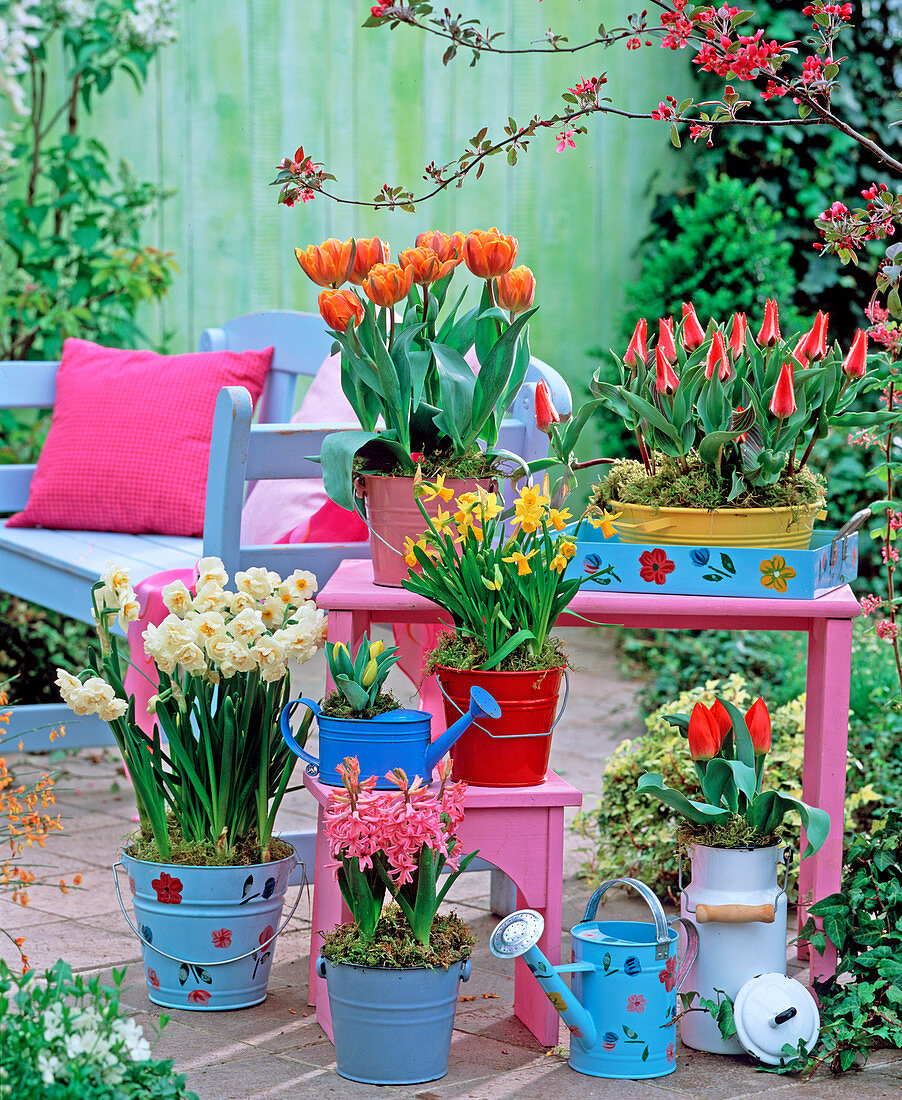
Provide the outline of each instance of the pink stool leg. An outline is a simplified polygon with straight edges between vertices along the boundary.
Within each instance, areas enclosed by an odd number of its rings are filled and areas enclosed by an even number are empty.
[[[318,811],[318,822],[310,946],[308,1004],[317,1006],[317,1021],[331,1040],[332,1036],[331,1016],[326,981],[317,975],[316,962],[322,942],[319,932],[330,930],[351,917],[343,902],[333,869],[329,866],[331,858],[324,832],[324,810],[321,804]]]
[[[803,778],[803,798],[808,804],[822,808],[830,815],[831,827],[826,842],[817,854],[801,862],[799,878],[800,902],[798,912],[800,927],[807,915],[807,908],[802,899],[810,904],[840,889],[841,880],[851,655],[852,623],[849,619],[813,620],[809,631]],[[828,941],[823,956],[811,951],[811,979],[832,973],[836,963],[836,948]]]

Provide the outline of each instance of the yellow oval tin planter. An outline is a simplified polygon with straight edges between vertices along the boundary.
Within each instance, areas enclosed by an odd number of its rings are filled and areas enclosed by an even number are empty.
[[[610,499],[608,508],[621,514],[614,524],[621,542],[669,545],[763,547],[782,549],[809,549],[815,520],[826,516],[822,504],[814,504],[772,508],[720,508],[712,510],[643,505]]]

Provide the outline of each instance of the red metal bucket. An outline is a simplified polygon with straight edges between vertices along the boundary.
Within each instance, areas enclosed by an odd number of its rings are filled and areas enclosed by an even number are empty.
[[[408,566],[404,559],[404,541],[407,536],[416,541],[428,528],[413,493],[414,477],[376,475],[364,475],[362,479],[366,504],[367,522],[371,532],[371,550],[375,584],[401,588],[401,582],[408,577]],[[478,484],[493,492],[497,486],[489,480],[461,479],[449,479],[443,484],[453,492],[452,501],[461,494],[473,491]],[[432,518],[437,515],[440,508],[447,510],[448,504],[439,497],[430,502],[422,502]]]
[[[468,707],[470,686],[481,686],[494,697],[502,711],[499,719],[481,718],[465,731],[451,749],[453,778],[488,787],[516,787],[537,785],[545,780],[550,755],[552,731],[566,706],[566,696],[560,713],[555,717],[562,678],[566,672],[563,667],[544,671],[504,672],[469,670],[463,671],[441,666],[436,671],[439,685],[443,692],[446,722],[454,722]]]

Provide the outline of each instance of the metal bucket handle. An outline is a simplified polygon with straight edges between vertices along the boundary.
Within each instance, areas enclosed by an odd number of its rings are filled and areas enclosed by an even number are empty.
[[[319,774],[320,766],[319,760],[297,744],[290,727],[290,720],[298,704],[303,704],[318,718],[322,716],[321,707],[313,700],[303,696],[285,703],[280,714],[280,729],[283,740],[288,749],[306,763],[305,769],[308,775],[315,777]]]
[[[303,880],[299,888],[298,895],[288,915],[270,938],[253,949],[238,956],[227,959],[220,959],[190,964],[204,967],[229,964],[253,956],[274,941],[287,925],[297,908],[304,889],[307,884],[305,864],[295,860],[295,866],[299,865],[304,869]],[[126,869],[120,860],[111,866],[114,873],[114,884],[120,908],[129,926],[141,943],[169,960],[180,963],[191,962],[189,960],[171,955],[149,942],[133,924],[124,906],[120,890],[117,868]]]
[[[698,955],[699,949],[699,936],[696,924],[687,918],[679,916],[670,917],[667,923],[671,926],[675,923],[680,923],[685,929],[687,938],[686,949],[676,975],[677,983],[675,988],[678,993],[683,983]]]
[[[564,698],[561,704],[556,717],[549,730],[545,732],[526,734],[497,734],[489,731],[477,721],[473,721],[473,726],[485,733],[489,738],[502,740],[511,739],[523,739],[548,737],[562,718],[569,699],[569,676],[566,667],[564,670],[565,690]],[[437,676],[436,682],[442,695],[462,717],[465,713],[447,693]]]
[[[659,899],[647,885],[633,878],[615,878],[603,882],[592,895],[587,905],[583,921],[595,920],[599,901],[611,886],[618,884],[631,887],[637,891],[651,910],[655,926],[656,942],[655,960],[666,959],[669,953],[670,937],[668,924]]]

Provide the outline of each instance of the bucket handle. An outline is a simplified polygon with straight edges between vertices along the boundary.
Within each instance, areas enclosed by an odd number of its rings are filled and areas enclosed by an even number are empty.
[[[285,928],[296,910],[304,889],[307,884],[305,864],[301,863],[304,873],[297,897],[288,915],[270,938],[250,951],[229,959],[219,959],[201,963],[192,964],[204,967],[229,964],[250,957],[265,948],[276,939]],[[117,868],[126,869],[120,860],[112,865],[114,876],[114,884],[120,908],[129,926],[141,943],[169,960],[180,963],[188,962],[189,960],[171,955],[149,942],[133,924],[124,906],[120,890]],[[296,867],[299,861],[295,860]]]
[[[300,697],[287,703],[283,707],[280,714],[280,728],[283,740],[288,749],[306,763],[306,773],[314,777],[318,775],[320,768],[318,759],[298,746],[290,727],[290,720],[298,704],[304,704],[318,718],[322,716],[321,708],[314,700],[304,697]]]
[[[627,886],[636,890],[647,904],[653,916],[656,936],[655,960],[666,959],[669,952],[670,938],[668,924],[659,899],[647,885],[633,878],[615,878],[603,882],[592,895],[587,905],[583,921],[593,921],[596,917],[599,901],[611,886],[618,884]]]
[[[480,730],[490,738],[499,740],[514,739],[544,738],[549,736],[562,718],[568,702],[570,688],[568,670],[564,668],[565,691],[564,698],[561,704],[556,717],[549,730],[545,732],[525,734],[518,733],[514,734],[504,734],[492,733],[478,722],[474,720],[472,724],[476,728]],[[461,716],[466,714],[447,693],[437,676],[436,682],[442,695]]]
[[[686,949],[676,975],[676,993],[680,991],[682,985],[698,955],[699,949],[699,936],[697,927],[693,921],[679,916],[670,917],[667,923],[671,926],[675,923],[680,923],[685,930],[687,938]]]

